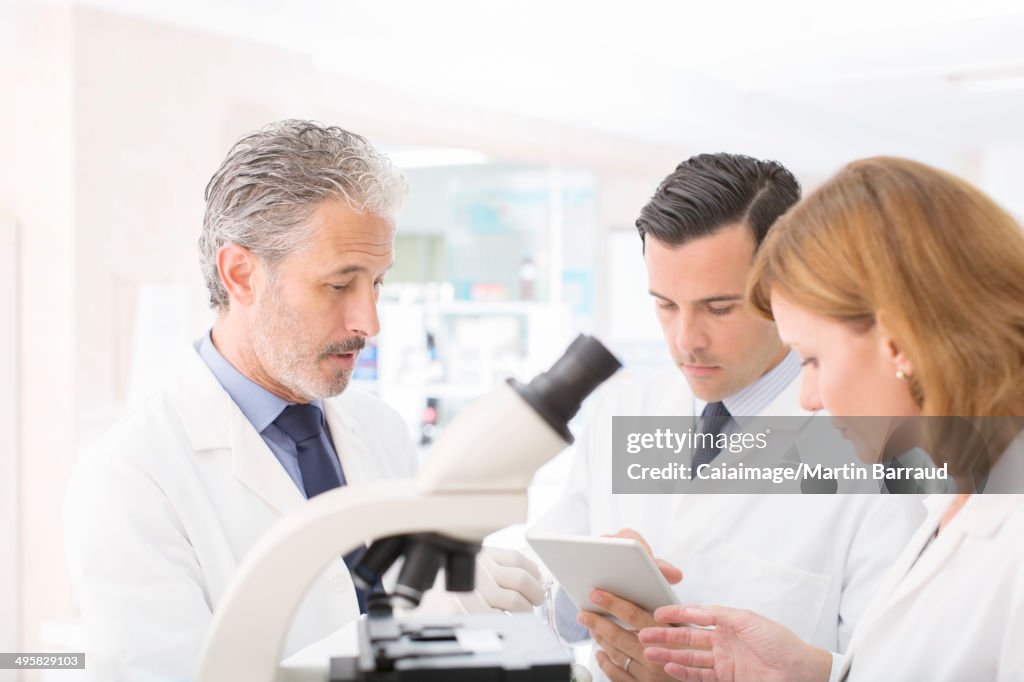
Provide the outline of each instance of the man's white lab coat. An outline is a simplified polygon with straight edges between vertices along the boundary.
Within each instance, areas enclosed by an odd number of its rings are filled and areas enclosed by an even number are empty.
[[[222,598],[241,560],[268,527],[284,514],[306,503],[305,497],[196,352],[187,353],[177,379],[128,414],[79,462],[68,497],[66,537],[69,565],[90,642],[89,667],[97,680],[154,680],[191,679],[213,609]],[[350,388],[342,396],[324,401],[325,416],[348,483],[414,476],[417,456],[400,416],[374,397]],[[330,634],[360,615],[351,578],[340,556],[317,578],[294,618],[284,652],[286,656]]]

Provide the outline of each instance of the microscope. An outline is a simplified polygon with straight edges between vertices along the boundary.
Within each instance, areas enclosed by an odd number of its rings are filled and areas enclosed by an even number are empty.
[[[273,682],[278,679],[280,654],[292,615],[307,587],[330,560],[370,540],[368,550],[352,571],[355,584],[368,589],[396,562],[402,561],[394,592],[371,594],[367,617],[359,622],[359,656],[331,659],[329,682],[496,682],[516,680],[564,682],[570,678],[570,660],[547,625],[531,614],[500,614],[395,618],[393,608],[416,606],[443,566],[448,591],[472,591],[476,556],[484,536],[508,525],[527,521],[527,486],[538,469],[574,440],[567,425],[590,393],[622,365],[598,340],[581,334],[551,368],[524,384],[511,379],[469,406],[443,432],[417,477],[409,481],[384,481],[348,486],[319,495],[275,524],[248,554],[214,616],[200,658],[198,682]]]

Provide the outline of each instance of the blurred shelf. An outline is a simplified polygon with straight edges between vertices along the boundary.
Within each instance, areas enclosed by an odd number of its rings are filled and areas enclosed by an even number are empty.
[[[423,392],[425,396],[442,399],[451,399],[455,400],[474,399],[495,388],[496,384],[485,385],[483,384],[473,384],[438,383],[434,384],[428,384],[423,387]]]

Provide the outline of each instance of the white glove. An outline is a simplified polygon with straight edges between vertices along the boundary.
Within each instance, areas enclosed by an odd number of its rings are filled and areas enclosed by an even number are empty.
[[[477,556],[475,581],[476,587],[473,593],[456,593],[458,601],[467,613],[480,613],[494,611],[529,612],[533,607],[543,603],[545,592],[540,571],[536,564],[516,550],[484,546]]]
[[[593,678],[588,669],[582,665],[573,663],[571,669],[572,673],[571,682],[592,682]]]

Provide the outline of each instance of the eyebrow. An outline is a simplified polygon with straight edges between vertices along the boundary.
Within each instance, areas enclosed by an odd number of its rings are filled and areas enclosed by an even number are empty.
[[[730,294],[728,295],[720,295],[703,298],[690,302],[696,304],[707,304],[742,301],[745,296],[738,294]],[[665,301],[672,302],[671,299],[652,290],[648,291],[650,295]]]

